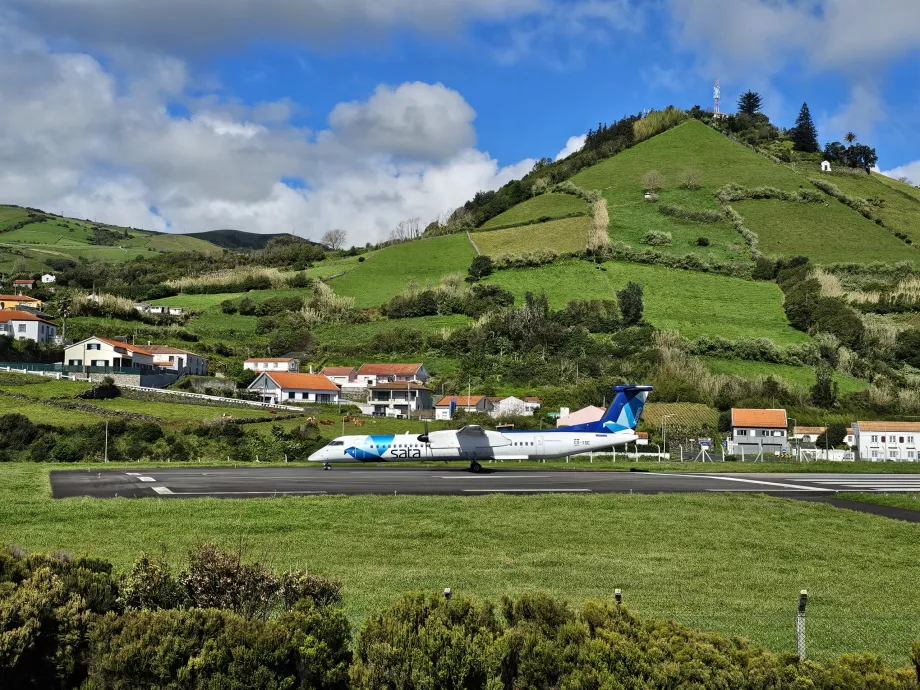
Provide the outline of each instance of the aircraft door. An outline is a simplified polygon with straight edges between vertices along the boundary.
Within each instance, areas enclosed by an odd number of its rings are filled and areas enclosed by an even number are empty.
[[[544,436],[536,436],[536,455],[541,458],[544,454]]]

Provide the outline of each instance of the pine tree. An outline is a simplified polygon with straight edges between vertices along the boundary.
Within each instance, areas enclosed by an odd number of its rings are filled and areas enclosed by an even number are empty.
[[[804,102],[797,119],[793,134],[794,149],[801,152],[814,153],[820,151],[817,139],[817,130],[811,117],[807,103]]]
[[[738,112],[753,116],[762,109],[763,100],[760,94],[749,90],[749,91],[741,95],[738,101]]]

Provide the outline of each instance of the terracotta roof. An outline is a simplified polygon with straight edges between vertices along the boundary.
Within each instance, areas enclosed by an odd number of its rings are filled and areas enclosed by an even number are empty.
[[[483,400],[484,396],[479,395],[477,396],[446,396],[436,404],[436,407],[449,407],[453,400],[458,407],[473,407]]]
[[[94,339],[108,344],[114,347],[119,347],[131,352],[148,355],[153,354],[146,349],[127,343],[108,339],[96,336],[89,339]]]
[[[423,364],[363,364],[358,371],[358,375],[410,375],[415,374],[422,368]]]
[[[731,413],[733,427],[778,428],[785,429],[787,426],[786,410],[782,409],[733,409]]]
[[[28,312],[13,310],[0,310],[0,322],[5,323],[11,321],[36,321],[52,325],[56,325],[51,322]]]
[[[267,371],[262,373],[269,377],[283,389],[320,390],[325,390],[339,392],[339,387],[321,374],[317,374]]]
[[[498,403],[507,398],[503,397],[488,397],[488,400],[493,403]]]
[[[418,390],[431,391],[431,389],[417,383],[411,382],[388,382],[369,387],[372,390],[405,390],[409,389],[414,390]]]
[[[251,358],[244,361],[250,363],[288,363],[295,360],[293,358]]]
[[[525,397],[524,400],[526,402],[537,402],[538,404],[542,400],[538,397]]]
[[[794,427],[794,434],[798,435],[799,434],[823,434],[827,428],[823,427],[798,427]]]
[[[200,356],[188,351],[170,346],[160,345],[146,345],[145,347],[147,351],[153,354],[187,354],[196,356]]]
[[[875,421],[857,421],[860,431],[891,432],[920,432],[920,422],[897,422]]]
[[[846,430],[846,434],[847,436],[851,436],[854,434],[854,430],[852,427],[848,427]]]
[[[325,367],[321,373],[327,376],[348,376],[356,370],[352,367]]]
[[[37,302],[41,303],[42,300],[30,296],[16,295],[0,295],[0,301],[14,301],[33,302]]]
[[[636,436],[640,439],[648,439],[649,435],[648,436],[648,432],[636,432]]]
[[[13,284],[30,284],[35,283],[38,281],[35,279],[17,279],[13,281]]]

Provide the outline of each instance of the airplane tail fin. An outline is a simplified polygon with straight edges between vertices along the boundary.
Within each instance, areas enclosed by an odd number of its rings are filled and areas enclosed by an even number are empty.
[[[593,428],[584,430],[599,433],[614,433],[631,430],[635,430],[640,420],[645,403],[649,393],[653,388],[647,385],[620,385],[614,387],[615,396],[610,406],[602,418],[597,422],[589,425]]]

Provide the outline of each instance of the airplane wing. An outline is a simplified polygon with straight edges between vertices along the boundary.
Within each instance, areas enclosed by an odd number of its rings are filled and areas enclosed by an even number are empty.
[[[486,436],[486,433],[481,426],[477,425],[468,425],[455,432],[459,435],[470,436]]]

